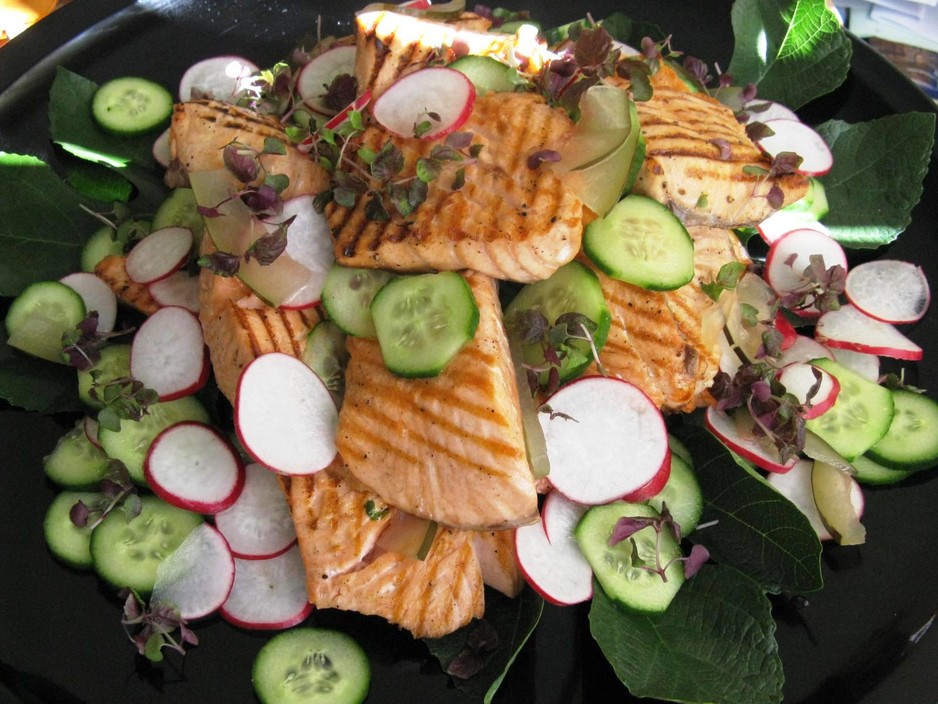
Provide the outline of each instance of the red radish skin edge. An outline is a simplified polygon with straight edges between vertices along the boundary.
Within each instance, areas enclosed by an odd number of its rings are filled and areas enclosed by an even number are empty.
[[[780,382],[803,403],[801,391],[807,392],[803,384],[795,383],[795,388],[789,388],[793,374],[804,373],[803,369],[807,367],[815,369],[820,373],[822,382],[818,392],[825,394],[820,398],[815,397],[810,404],[804,404],[804,420],[809,420],[819,417],[828,411],[835,403],[840,391],[840,383],[837,378],[820,368],[806,363],[795,363],[782,368],[777,377]],[[827,393],[823,392],[827,385]],[[814,382],[812,378],[811,382],[812,386]]]
[[[848,273],[844,293],[848,301],[858,310],[874,320],[891,324],[909,324],[919,321],[926,313],[930,304],[930,288],[926,277],[921,267],[910,263],[892,260],[876,260],[858,265]],[[917,305],[907,310],[905,315],[897,316],[882,315],[880,296],[885,295],[895,296],[898,292],[893,289],[886,291],[880,285],[862,292],[856,290],[856,280],[872,268],[882,268],[888,265],[903,268],[907,271],[914,271],[919,286],[917,290],[900,292],[907,297],[914,297]],[[888,278],[894,281],[894,277],[881,277],[882,284]]]
[[[143,372],[139,365],[144,363],[139,360],[144,351],[139,345],[156,345],[161,343],[157,336],[147,339],[141,335],[147,325],[165,324],[165,318],[177,311],[182,311],[194,321],[201,331],[201,325],[195,315],[186,309],[178,306],[168,306],[161,309],[152,315],[143,323],[138,331],[131,348],[131,375],[147,384],[149,372]],[[205,386],[208,380],[211,370],[211,363],[208,350],[203,343],[201,347],[201,366],[195,374],[190,374],[179,383],[167,390],[163,384],[158,385],[163,389],[155,389],[159,394],[159,401],[169,401],[193,394]],[[134,357],[136,353],[138,360],[135,371]],[[184,353],[187,359],[192,361],[188,354]]]
[[[710,406],[705,414],[706,427],[725,445],[738,454],[764,470],[775,473],[786,473],[795,465],[796,457],[786,463],[770,460],[767,456],[759,454],[742,442],[735,430],[735,424],[732,419],[728,419],[731,428],[717,417],[710,417],[714,414],[723,413]]]
[[[234,613],[230,602],[237,588],[238,572],[239,563],[247,569],[261,568],[266,560],[243,560],[235,557],[235,582],[228,600],[220,607],[219,612],[223,619],[236,626],[250,630],[277,630],[289,628],[298,624],[305,620],[313,612],[313,606],[305,596],[305,575],[303,571],[302,561],[298,553],[298,547],[294,546],[283,553],[268,559],[272,561],[298,560],[300,564],[294,566],[298,570],[295,575],[290,573],[271,576],[303,578],[304,594],[303,603],[295,603],[296,609],[279,619],[263,619],[251,620]],[[266,602],[285,595],[279,594],[274,594],[270,587],[265,588],[264,592],[255,594],[255,600],[261,600]],[[283,581],[278,581],[274,587],[286,588]]]
[[[384,91],[375,101],[371,108],[372,117],[387,130],[403,138],[418,138],[424,140],[440,139],[459,129],[471,115],[476,97],[475,87],[469,78],[459,71],[445,67],[430,67],[406,74]],[[427,112],[439,112],[442,108],[433,105],[432,100],[439,100],[439,87],[428,93],[431,97],[428,105],[418,105],[425,112],[415,113],[406,120],[402,120],[392,107],[396,104],[409,106],[414,105],[421,91],[415,88],[412,84],[428,77],[433,72],[432,79],[444,78],[465,92],[461,109],[448,119],[444,119],[437,125],[434,120],[434,128],[419,136],[413,133],[414,128]]]
[[[661,492],[666,484],[670,476],[671,466],[671,452],[669,448],[660,470],[657,473],[648,483],[633,492],[629,493],[622,497],[622,500],[633,503],[640,503],[649,500]]]
[[[242,491],[245,483],[245,468],[237,453],[227,440],[213,427],[196,421],[183,421],[170,426],[159,433],[148,450],[144,463],[144,476],[150,489],[163,500],[172,505],[201,514],[215,514],[228,508],[235,502]],[[229,450],[236,469],[234,481],[229,492],[214,500],[202,500],[186,497],[166,488],[160,472],[156,472],[152,466],[151,458],[154,452],[159,452],[160,443],[165,441],[180,428],[193,427],[201,427],[212,434]]]
[[[324,124],[324,129],[335,130],[343,124],[351,112],[364,110],[368,105],[371,99],[371,91],[365,91],[362,95],[355,99],[350,105],[343,109],[331,119]]]
[[[830,348],[847,350],[911,361],[922,360],[923,350],[891,325],[866,316],[851,305],[846,305],[837,310],[828,312],[821,316],[815,329],[815,339]],[[898,344],[889,344],[883,340],[871,342],[872,333],[882,330],[882,335],[890,338]],[[841,322],[839,329],[831,330],[832,323],[824,324],[834,320],[843,320],[847,318],[847,322]],[[853,327],[846,336],[844,326]]]
[[[773,118],[762,122],[774,131],[775,135],[759,140],[757,146],[772,157],[781,152],[793,152],[802,157],[803,162],[795,171],[807,176],[821,176],[827,174],[833,166],[833,156],[829,147],[814,129],[797,119],[783,118]]]
[[[186,264],[194,242],[191,230],[181,227],[166,227],[152,232],[134,246],[128,254],[125,261],[125,269],[129,278],[137,284],[151,284],[166,278],[179,270]],[[154,266],[154,262],[163,259],[162,266]]]

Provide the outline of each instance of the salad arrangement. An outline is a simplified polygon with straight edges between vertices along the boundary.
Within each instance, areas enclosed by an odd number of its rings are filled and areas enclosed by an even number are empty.
[[[759,669],[767,676],[760,686],[770,701],[780,686],[780,675],[777,669],[777,659],[771,648],[771,622],[765,604],[763,590],[774,591],[780,590],[796,592],[816,588],[819,584],[820,574],[812,563],[818,553],[811,544],[813,539],[805,537],[801,545],[802,555],[793,565],[782,560],[776,564],[764,564],[746,572],[757,577],[757,582],[741,582],[724,569],[713,568],[705,570],[688,582],[691,602],[676,602],[683,608],[697,609],[702,602],[694,603],[692,599],[705,599],[707,594],[722,594],[735,589],[741,590],[740,604],[763,604],[752,613],[762,612],[758,617],[766,630],[766,635],[759,639],[758,649],[767,646],[768,650],[762,652],[768,665]],[[730,515],[735,511],[764,498],[756,484],[744,487],[743,492],[729,498],[740,503],[735,507],[722,506],[708,495],[708,491],[719,490],[720,482],[719,475],[725,471],[725,462],[721,462],[717,457],[726,457],[725,452],[714,445],[694,428],[688,428],[683,431],[685,440],[695,451],[691,459],[698,469],[698,477],[703,485],[705,502],[710,510]],[[594,632],[599,641],[611,645],[624,633],[636,633],[647,625],[653,628],[667,628],[667,621],[655,622],[643,617],[630,624],[628,629],[619,629],[624,615],[601,597],[604,592],[596,592],[600,596],[593,601],[594,622],[598,624]],[[732,564],[734,559],[731,551],[719,553],[720,532],[723,528],[732,529],[724,519],[722,525],[718,523],[704,542],[721,563]],[[901,228],[902,224],[871,232],[851,230],[855,238],[870,243],[878,244],[889,240]],[[688,695],[660,691],[634,692],[662,697],[687,697]],[[628,686],[633,687],[635,674],[627,671],[619,673]],[[697,635],[710,643],[714,642],[715,633],[704,630]],[[666,612],[682,623],[686,623],[685,614],[679,610]],[[831,188],[830,197],[833,203],[831,220],[835,219],[837,190]],[[927,144],[920,144],[909,147],[910,152],[927,152]],[[849,139],[851,130],[842,126],[831,126],[831,130],[839,137],[839,130],[845,130]],[[650,642],[644,638],[631,645],[640,652],[643,645]],[[844,159],[835,154],[835,164],[848,162],[852,155],[848,153]],[[602,624],[617,624],[610,632],[603,633]],[[628,658],[640,667],[646,659],[640,657]],[[678,679],[677,687],[695,687],[699,685],[682,682]],[[731,618],[723,618],[719,620],[722,629],[731,622]],[[723,282],[729,289],[737,283],[729,279]],[[682,632],[681,639],[689,635],[686,625],[681,627]],[[797,541],[793,541],[784,546],[788,551]],[[801,527],[797,519],[792,519],[794,526]],[[829,137],[828,141],[836,144],[837,139]],[[833,339],[843,338],[843,335],[834,335]],[[764,533],[760,536],[753,536],[760,540],[764,538]],[[917,176],[913,174],[910,179],[913,183]],[[797,105],[797,98],[789,101]],[[624,664],[619,660],[617,668]],[[785,515],[783,523],[790,518]],[[756,493],[747,496],[747,491]],[[877,129],[874,125],[866,129]],[[788,458],[778,458],[786,462]],[[845,383],[842,378],[838,383]],[[890,349],[897,348],[893,344]],[[700,695],[706,697],[713,695]]]

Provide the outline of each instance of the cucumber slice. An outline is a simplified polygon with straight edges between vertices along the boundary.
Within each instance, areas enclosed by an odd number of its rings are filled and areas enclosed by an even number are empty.
[[[892,391],[895,413],[887,433],[866,453],[870,459],[890,469],[902,471],[916,471],[929,468],[938,463],[938,433],[934,432],[938,425],[938,402],[923,394],[904,389],[897,389]]]
[[[48,547],[54,556],[72,567],[79,569],[89,569],[92,565],[90,546],[92,530],[90,525],[79,527],[72,522],[70,512],[73,506],[80,501],[90,506],[96,503],[104,496],[99,492],[63,491],[56,496],[48,508],[43,523],[44,536]]]
[[[835,376],[840,385],[840,390],[833,406],[822,415],[806,421],[806,428],[828,443],[836,452],[849,461],[864,454],[886,434],[892,422],[895,411],[892,393],[887,389],[863,377],[830,359],[817,359],[810,362]]]
[[[346,364],[349,356],[345,346],[346,335],[335,323],[329,320],[322,320],[311,330],[307,338],[302,360],[318,375],[340,407],[344,389],[344,376]]]
[[[603,272],[614,278],[651,290],[673,290],[690,282],[694,275],[694,248],[693,241],[681,221],[665,206],[647,197],[633,194],[627,196],[614,205],[607,215],[590,223],[584,232],[583,249]]]
[[[191,532],[203,522],[203,518],[198,514],[175,507],[152,495],[140,496],[141,512],[129,521],[123,511],[112,511],[91,533],[90,552],[94,569],[101,578],[117,589],[130,588],[142,597],[147,597],[153,588],[160,563],[176,549]]]
[[[467,55],[451,63],[449,67],[459,71],[468,77],[475,87],[478,95],[483,95],[489,92],[512,92],[516,86],[509,79],[509,66],[491,57],[479,55]]]
[[[67,365],[68,359],[63,350],[62,338],[65,333],[73,330],[86,317],[86,309],[82,298],[74,289],[58,281],[42,281],[30,285],[17,296],[10,306],[5,321],[8,338],[8,344],[26,353],[50,361]]]
[[[97,486],[107,473],[109,459],[105,453],[90,441],[85,431],[84,420],[79,420],[76,426],[60,437],[52,452],[43,459],[44,472],[48,479],[60,486],[72,489],[89,489]]]
[[[171,93],[164,87],[150,80],[138,77],[121,77],[109,81],[100,86],[95,92],[92,99],[92,114],[97,124],[105,130],[117,135],[132,136],[154,131],[169,120],[173,107],[173,99]]]
[[[382,287],[371,304],[371,311],[383,359],[388,369],[399,376],[415,378],[436,376],[474,336],[479,322],[479,310],[467,281],[457,272],[442,272],[395,278]]]
[[[389,271],[373,269],[363,269],[344,267],[334,264],[326,276],[321,297],[322,304],[330,319],[343,331],[349,335],[372,338],[377,336],[370,308],[374,295],[395,276]]]
[[[121,255],[126,252],[128,243],[132,240],[141,238],[150,233],[151,225],[148,220],[129,219],[120,223],[116,228],[105,226],[95,231],[86,242],[81,252],[81,270],[87,272],[93,272],[100,261],[110,255]]]
[[[861,455],[853,460],[851,464],[855,471],[855,478],[859,483],[869,485],[887,485],[899,482],[915,473],[910,470],[897,470],[886,467],[876,462],[866,455]]]
[[[370,667],[366,654],[352,638],[341,632],[317,628],[295,628],[274,636],[260,649],[252,668],[252,684],[259,700],[264,704],[357,704],[365,700],[370,686]]]
[[[119,431],[100,427],[99,432],[99,441],[108,456],[124,463],[133,481],[142,486],[146,485],[144,474],[144,462],[147,451],[158,434],[171,425],[184,421],[210,422],[209,415],[204,406],[193,395],[174,400],[153,404],[148,409],[148,413],[138,421],[122,419]]]
[[[659,512],[647,505],[619,501],[590,508],[579,521],[575,530],[575,538],[584,556],[592,567],[596,578],[606,594],[614,601],[627,609],[642,613],[659,613],[664,612],[684,582],[684,571],[680,547],[670,529],[664,526],[659,536],[653,527],[645,527],[613,546],[609,546],[609,539],[618,520],[624,517],[657,517]],[[665,571],[666,581],[659,574],[643,569],[643,565],[654,567],[659,558],[661,566],[670,563]]]
[[[100,359],[91,370],[77,370],[79,398],[89,407],[99,409],[105,405],[90,394],[94,384],[94,380],[91,371],[99,372],[97,385],[102,386],[117,379],[130,377],[130,368],[131,344],[115,344],[104,347],[100,350]]]
[[[663,503],[667,505],[668,510],[681,529],[681,534],[685,536],[691,533],[696,527],[703,510],[703,499],[699,483],[691,466],[677,454],[672,451],[669,477],[665,485],[659,493],[646,502],[660,513]]]
[[[597,352],[602,349],[609,331],[611,319],[598,278],[594,272],[579,262],[573,261],[560,268],[548,279],[524,286],[506,308],[504,318],[513,338],[516,317],[529,310],[540,312],[547,320],[549,325],[553,325],[564,313],[580,313],[595,323],[598,327],[592,335]],[[583,372],[593,360],[593,355],[589,342],[585,340],[576,340],[565,346],[566,353],[559,371],[561,382],[573,378]],[[543,349],[540,343],[522,345],[523,361],[536,368],[546,364]],[[542,381],[547,380],[544,372]]]
[[[197,246],[201,239],[204,227],[204,222],[197,209],[197,205],[194,193],[191,188],[176,188],[170,192],[169,196],[162,202],[154,214],[152,224],[152,230],[175,226],[188,228],[192,233]]]

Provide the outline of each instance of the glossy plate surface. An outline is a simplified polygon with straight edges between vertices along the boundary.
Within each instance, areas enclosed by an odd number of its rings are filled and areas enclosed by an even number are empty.
[[[54,561],[43,544],[42,517],[55,492],[42,475],[41,460],[71,420],[42,417],[1,407],[0,422],[0,701],[69,702],[252,702],[250,663],[269,635],[244,632],[215,619],[196,628],[202,643],[185,658],[154,667],[136,661],[119,623],[119,607],[93,576],[71,572]],[[786,672],[785,701],[794,704],[934,704],[938,695],[938,628],[927,629],[938,610],[938,480],[932,471],[901,487],[867,490],[867,545],[850,549],[824,548],[825,589],[804,602],[779,600],[777,635]],[[242,54],[263,67],[286,55],[302,34],[315,34],[317,9],[324,13],[326,29],[339,19],[348,22],[357,5],[340,0],[326,3],[253,0],[151,0],[134,4],[123,0],[76,0],[0,50],[0,150],[34,154],[54,161],[45,108],[48,88],[57,63],[99,82],[120,75],[145,75],[174,89],[183,71],[196,60],[218,54]],[[498,699],[503,702],[554,704],[634,701],[616,680],[589,637],[584,608],[548,608],[536,636],[521,654]],[[343,629],[366,647],[374,669],[370,702],[438,704],[467,701],[451,687],[421,643],[377,620],[333,612],[314,614],[311,622]],[[673,47],[727,66],[732,48],[728,3],[690,1],[662,3],[598,0],[588,5],[540,2],[528,5],[547,27],[589,12],[598,19],[619,8],[637,19],[654,21],[673,34]],[[856,44],[852,76],[838,92],[811,106],[803,114],[814,123],[834,117],[855,121],[901,111],[935,109],[923,95],[861,42]],[[938,284],[938,160],[934,155],[924,198],[913,214],[913,223],[889,255],[921,262],[934,286]],[[912,383],[938,392],[938,311],[932,311],[909,335],[926,349],[926,360],[910,370]]]

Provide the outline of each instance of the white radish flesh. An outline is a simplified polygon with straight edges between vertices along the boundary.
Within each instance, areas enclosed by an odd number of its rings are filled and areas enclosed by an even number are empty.
[[[300,70],[296,80],[296,90],[305,103],[315,111],[325,115],[332,115],[336,113],[335,109],[330,109],[324,99],[325,95],[335,78],[343,74],[355,75],[355,60],[357,51],[355,45],[341,45],[332,47],[314,57]]]
[[[798,362],[808,362],[813,360],[822,358],[833,359],[833,353],[826,347],[812,338],[802,335],[798,335],[793,343],[787,348],[782,353],[778,360],[779,366],[786,366]]]
[[[81,297],[85,304],[86,311],[90,312],[94,311],[98,312],[97,333],[107,333],[113,331],[117,315],[117,299],[110,287],[94,274],[85,272],[76,272],[60,279],[61,283],[65,284],[74,290]]]
[[[131,373],[133,377],[158,393],[161,401],[172,400],[195,392],[205,384],[209,375],[210,367],[201,325],[197,317],[185,308],[169,306],[159,310],[144,321],[136,333],[131,348]]]
[[[203,523],[192,531],[180,545],[159,564],[150,603],[154,605],[161,604],[178,608],[182,618],[189,620],[205,617],[217,611],[229,596],[234,581],[235,563],[226,541],[216,529],[207,523]]]
[[[231,506],[215,515],[215,525],[228,541],[234,556],[244,559],[252,559],[272,557],[285,551],[296,542],[295,526],[287,503],[275,474],[258,464],[252,463],[245,466],[245,482],[242,491]]]
[[[245,480],[244,466],[233,447],[212,426],[192,421],[185,421],[170,426],[157,436],[147,452],[144,468],[144,475],[149,486],[156,494],[172,505],[202,514],[214,514],[229,508],[241,493]]]
[[[804,228],[817,230],[826,234],[830,234],[828,228],[818,221],[813,214],[805,212],[796,212],[785,210],[778,210],[757,225],[757,229],[762,239],[770,245],[787,233],[795,230]]]
[[[834,360],[848,369],[873,382],[878,382],[880,377],[880,369],[881,363],[878,355],[869,354],[846,349],[837,349],[835,348],[830,350]]]
[[[831,348],[845,349],[899,359],[916,361],[922,359],[923,349],[891,325],[871,318],[848,304],[841,307],[837,310],[824,313],[819,319],[815,331],[816,339]]]
[[[228,598],[219,610],[222,617],[232,624],[249,629],[268,630],[289,628],[303,621],[313,610],[308,600],[305,568],[297,545],[274,557],[258,560],[246,560],[235,558],[235,574],[234,583]]]
[[[431,67],[412,72],[399,79],[380,95],[372,107],[372,115],[378,123],[396,135],[407,138],[439,139],[458,129],[470,116],[476,95],[472,82],[460,71],[443,67]],[[418,126],[425,123],[429,124],[430,128],[417,134]]]
[[[757,145],[773,158],[782,152],[794,152],[803,159],[796,171],[805,175],[818,176],[828,173],[833,165],[833,156],[827,144],[815,130],[801,121],[787,118],[776,118],[763,121],[775,134],[758,140]]]
[[[187,228],[173,226],[160,229],[152,232],[137,243],[127,256],[125,263],[126,272],[132,281],[142,284],[149,284],[164,278],[179,270],[186,262],[194,242],[192,232]]]
[[[745,423],[711,406],[706,412],[705,417],[707,428],[722,442],[730,449],[759,467],[769,472],[783,473],[789,471],[794,465],[797,458],[793,458],[783,463],[771,442],[756,437],[751,433],[752,422],[751,418]],[[737,415],[743,412],[737,409]]]
[[[756,122],[760,122],[764,123],[770,120],[777,119],[782,119],[799,120],[797,114],[789,108],[779,103],[773,101],[760,99],[757,98],[746,102],[743,108],[747,115],[746,124]]]
[[[930,288],[926,277],[921,267],[907,262],[892,260],[876,260],[856,265],[847,276],[845,294],[851,304],[866,315],[886,323],[899,324],[916,322],[924,316],[930,301]]]
[[[172,159],[171,144],[171,132],[170,128],[166,128],[154,141],[151,151],[154,159],[158,164],[164,168],[168,168]]]
[[[555,501],[559,504],[553,509],[552,530],[554,537],[552,541],[548,536],[544,520],[518,527],[515,532],[515,548],[519,567],[526,580],[542,597],[554,604],[567,605],[585,602],[592,597],[592,569],[582,554],[573,536],[576,521],[586,507],[577,506],[554,490],[545,501],[545,512],[547,508],[547,501]]]
[[[268,353],[258,357],[245,367],[239,379],[235,408],[235,426],[243,446],[257,462],[277,472],[294,475],[312,474],[328,466],[336,456],[335,436],[338,423],[338,413],[331,394],[316,374],[300,360],[282,353]]]
[[[181,270],[148,285],[148,291],[159,306],[180,306],[194,313],[198,313],[200,309],[199,292],[199,277],[190,275],[187,271]]]
[[[256,64],[240,56],[218,56],[205,59],[192,65],[182,76],[179,87],[179,98],[183,102],[199,98],[210,98],[225,102],[234,102],[239,91],[248,85],[250,76],[259,70]]]
[[[818,230],[803,228],[786,233],[772,244],[766,257],[765,270],[765,279],[780,297],[802,289],[812,283],[804,274],[811,263],[810,259],[813,255],[822,257],[824,270],[828,270],[835,266],[841,266],[845,273],[848,265],[846,255],[841,245],[829,236]],[[793,311],[803,315],[817,315],[818,311],[814,304]]]
[[[805,363],[796,363],[785,367],[780,371],[777,378],[787,391],[796,397],[805,407],[804,419],[811,419],[819,416],[826,412],[835,402],[840,390],[839,381],[833,376],[819,367]],[[816,384],[817,388],[809,402],[808,394]]]
[[[539,417],[546,444],[550,467],[550,483],[574,502],[591,505],[606,503],[619,498],[644,486],[660,472],[669,451],[664,420],[658,408],[638,387],[622,380],[597,376],[581,378],[563,387],[547,400],[551,412],[542,412]]]

